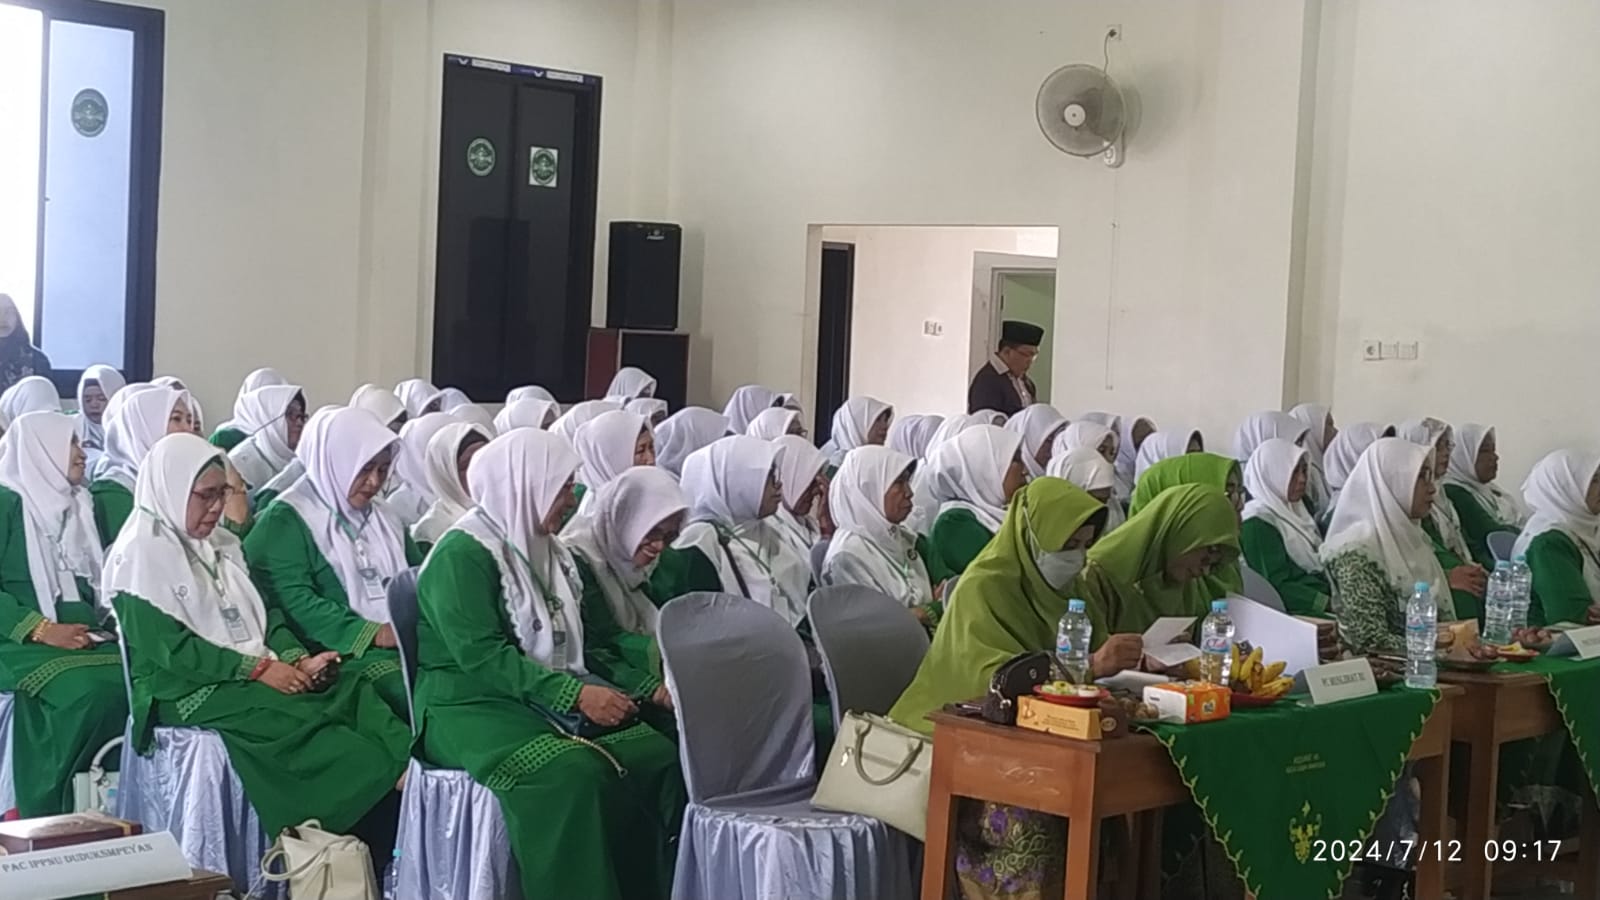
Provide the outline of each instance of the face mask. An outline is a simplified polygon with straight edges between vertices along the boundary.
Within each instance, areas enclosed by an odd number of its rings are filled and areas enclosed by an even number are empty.
[[[1035,561],[1042,577],[1054,589],[1058,591],[1065,589],[1085,566],[1086,550],[1078,549],[1035,554]]]

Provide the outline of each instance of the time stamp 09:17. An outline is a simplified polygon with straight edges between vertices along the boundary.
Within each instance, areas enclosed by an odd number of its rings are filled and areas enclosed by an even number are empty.
[[[1319,839],[1312,842],[1311,856],[1315,861],[1383,862],[1402,865],[1421,861],[1462,862],[1464,850],[1460,840],[1419,841],[1335,840],[1327,841]],[[1561,847],[1561,840],[1493,840],[1484,842],[1482,858],[1492,862],[1530,861],[1541,862],[1554,860]]]

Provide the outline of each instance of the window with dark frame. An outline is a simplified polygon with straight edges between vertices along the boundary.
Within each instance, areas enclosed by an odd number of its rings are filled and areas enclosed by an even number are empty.
[[[64,397],[74,395],[82,370],[92,364],[113,365],[134,381],[152,376],[157,213],[163,80],[164,13],[159,10],[87,0],[0,0],[0,106],[0,292],[11,296],[34,343],[51,360],[51,377]]]

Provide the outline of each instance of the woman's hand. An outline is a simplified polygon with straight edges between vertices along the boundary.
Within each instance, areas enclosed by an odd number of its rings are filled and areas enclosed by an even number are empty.
[[[1143,639],[1141,634],[1123,633],[1110,635],[1103,645],[1091,655],[1091,667],[1095,677],[1107,677],[1138,666],[1143,656]]]
[[[1588,625],[1600,625],[1600,602],[1588,607],[1586,620]]]
[[[1451,589],[1465,591],[1481,599],[1485,595],[1487,584],[1487,575],[1481,566],[1474,564],[1461,566],[1452,569],[1448,574],[1448,581]]]
[[[340,654],[336,651],[326,651],[319,654],[302,658],[294,664],[299,671],[314,680],[331,664],[337,664]]]
[[[274,660],[267,667],[256,680],[286,695],[293,695],[303,693],[310,688],[312,679],[295,666]]]
[[[651,698],[651,702],[656,705],[665,709],[670,710],[674,709],[673,700],[669,690],[665,685],[660,685],[654,692]]]
[[[386,649],[394,649],[398,646],[396,636],[392,626],[385,624],[379,630],[373,639],[373,645],[379,648]]]
[[[249,521],[250,513],[248,490],[241,474],[230,463],[225,466],[227,482],[230,490],[225,501],[223,513],[225,519],[237,525],[243,525]]]
[[[577,707],[584,716],[599,725],[607,727],[616,726],[637,713],[637,707],[627,696],[612,688],[595,685],[585,685],[580,690],[577,700]]]
[[[88,637],[89,626],[79,624],[61,624],[54,623],[43,626],[35,638],[37,642],[61,649],[70,650],[81,650],[90,648],[92,644]]]

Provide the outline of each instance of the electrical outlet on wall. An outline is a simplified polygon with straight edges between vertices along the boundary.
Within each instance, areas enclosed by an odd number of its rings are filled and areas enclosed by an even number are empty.
[[[942,336],[943,332],[943,325],[941,321],[929,319],[924,321],[923,326],[923,333],[925,336],[936,337]]]
[[[1415,341],[1401,342],[1398,348],[1398,356],[1399,360],[1412,361],[1419,359],[1419,344]]]
[[[1378,361],[1382,359],[1382,346],[1380,341],[1371,339],[1362,341],[1362,359],[1365,361]]]
[[[1387,360],[1397,359],[1399,356],[1399,344],[1396,342],[1386,341],[1381,344],[1381,358]]]

